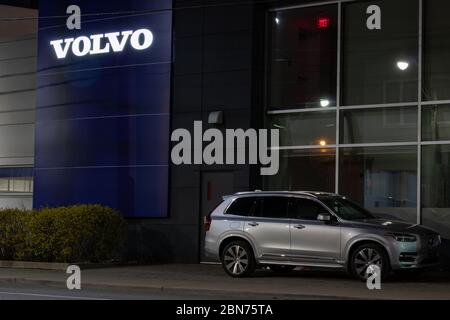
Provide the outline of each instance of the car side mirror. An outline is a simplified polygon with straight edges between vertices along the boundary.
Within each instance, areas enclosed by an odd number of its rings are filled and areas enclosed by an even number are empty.
[[[317,219],[318,221],[327,222],[331,222],[331,214],[329,213],[320,213],[322,214],[318,214]]]

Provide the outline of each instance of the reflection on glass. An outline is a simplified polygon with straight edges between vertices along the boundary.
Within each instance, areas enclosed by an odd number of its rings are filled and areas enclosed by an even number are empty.
[[[450,240],[450,145],[430,145],[422,147],[422,177],[421,181],[422,199],[422,220],[423,224],[432,228],[440,232],[443,237]]]
[[[373,147],[371,148],[343,148],[340,152],[340,172],[339,189],[341,194],[347,196],[352,200],[363,206],[373,213],[380,216],[393,217],[412,222],[417,222],[417,147]]]
[[[280,168],[278,174],[274,176],[265,176],[264,190],[294,190],[299,191],[303,190],[333,192],[335,188],[335,149],[321,148],[320,149],[304,150],[289,150],[280,152]]]
[[[366,143],[399,142],[417,141],[417,107],[406,107],[394,108],[389,108],[363,109],[341,111],[341,142],[345,144]]]
[[[422,106],[422,139],[425,141],[437,141],[450,140],[450,105],[441,105],[437,106]]]
[[[280,130],[280,145],[283,146],[319,145],[324,146],[323,141],[326,145],[335,144],[336,128],[336,112],[332,111],[327,111],[325,112],[305,112],[289,114],[285,114],[271,115],[269,118],[269,124],[271,128]]]
[[[343,74],[342,78],[343,98],[342,105],[357,105],[408,102],[417,101],[418,57],[418,0],[383,0],[370,2],[370,5],[378,5],[381,9],[381,30],[369,30],[366,24],[368,18],[366,11],[369,4],[365,2],[349,3],[343,6],[343,59]]]
[[[337,36],[337,5],[329,5],[310,8],[304,8],[280,11],[272,13],[269,29],[269,108],[274,109],[311,108],[336,106]]]
[[[424,48],[423,53],[423,99],[428,101],[437,100],[443,100],[450,99],[450,61],[449,57],[450,53],[450,39],[449,35],[450,25],[450,20],[447,15],[450,11],[450,1],[446,0],[430,0],[424,2],[424,29],[423,44]]]

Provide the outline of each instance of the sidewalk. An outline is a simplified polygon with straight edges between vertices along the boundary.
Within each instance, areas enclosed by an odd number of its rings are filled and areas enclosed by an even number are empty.
[[[269,298],[296,299],[301,299],[305,297],[311,297],[353,299],[450,299],[450,277],[433,274],[426,275],[416,280],[393,280],[382,284],[382,289],[370,291],[366,287],[365,283],[357,281],[340,272],[318,271],[296,271],[284,276],[276,275],[269,271],[259,271],[252,278],[234,279],[226,275],[220,265],[191,265],[171,264],[165,265],[119,267],[82,270],[82,288],[106,288],[126,290],[141,289],[156,292],[177,293],[181,292],[185,293],[189,292],[215,295],[225,293],[240,298],[252,298],[265,293]],[[0,284],[36,284],[44,286],[52,286],[65,287],[67,275],[64,271],[52,270],[18,269],[0,268]]]

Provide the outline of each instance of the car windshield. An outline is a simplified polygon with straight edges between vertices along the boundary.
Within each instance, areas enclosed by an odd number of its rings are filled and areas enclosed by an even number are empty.
[[[336,197],[331,197],[327,198],[320,199],[341,218],[345,220],[353,220],[372,219],[377,218],[370,213],[370,212],[356,204],[344,198]]]

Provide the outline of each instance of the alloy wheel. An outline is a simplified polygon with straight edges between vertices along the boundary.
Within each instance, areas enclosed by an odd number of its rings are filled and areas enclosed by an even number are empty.
[[[366,247],[360,250],[354,257],[354,262],[355,270],[359,276],[363,278],[367,278],[366,270],[369,266],[374,265],[378,266],[381,271],[382,267],[382,257],[380,253],[375,249]]]
[[[242,247],[238,245],[234,245],[229,247],[224,256],[225,266],[229,272],[235,275],[239,275],[245,272],[247,268],[249,263],[247,251]]]

